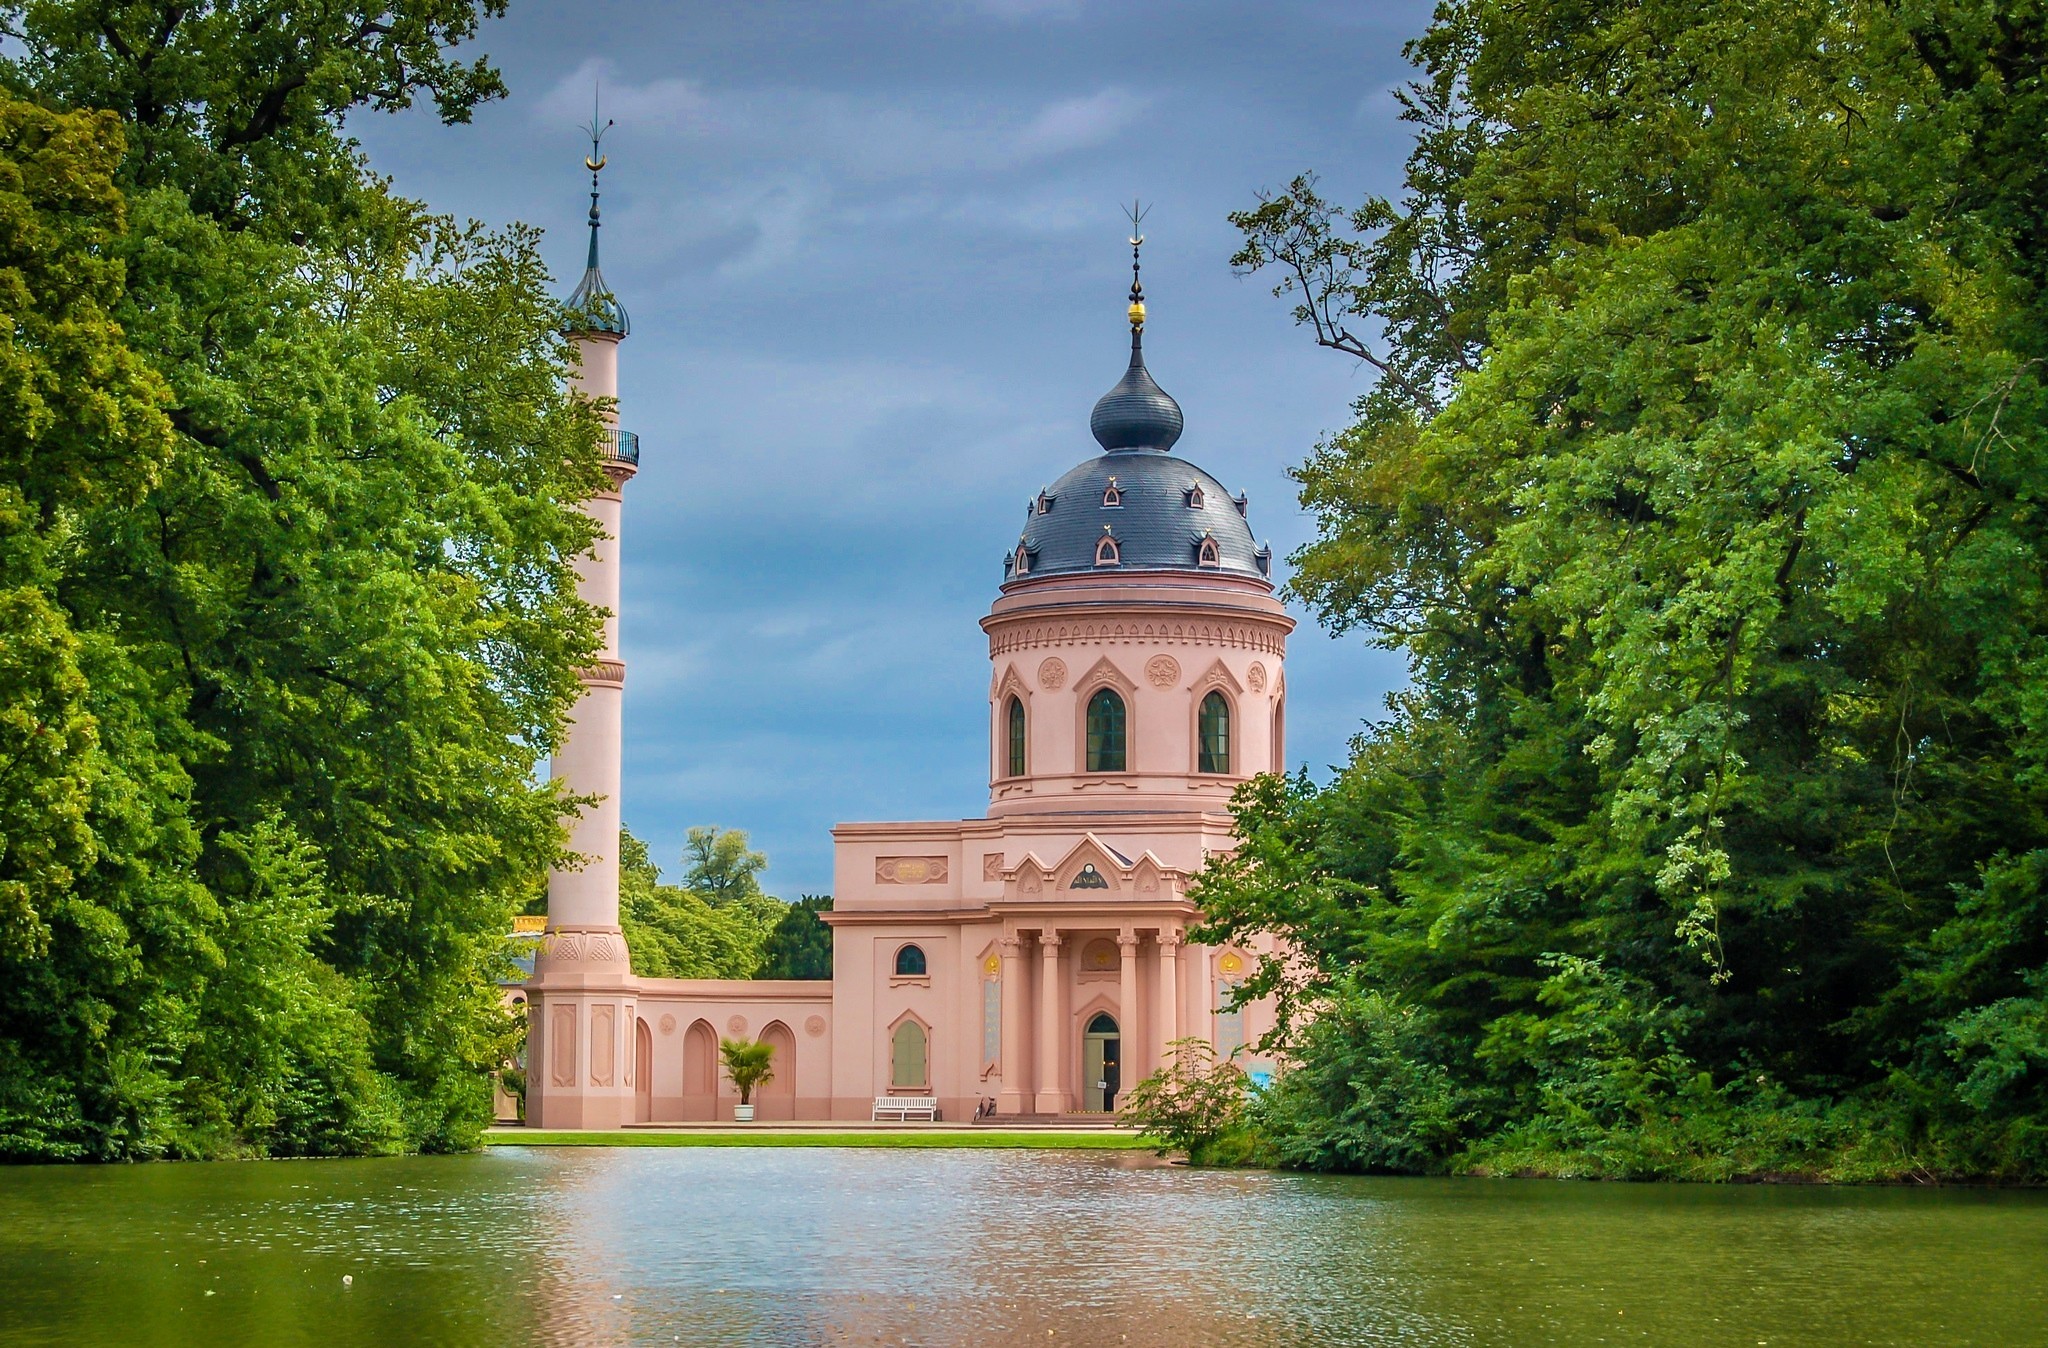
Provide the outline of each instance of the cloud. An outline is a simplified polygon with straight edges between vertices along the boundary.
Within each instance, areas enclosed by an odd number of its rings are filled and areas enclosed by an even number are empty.
[[[1051,157],[1106,143],[1135,121],[1149,105],[1150,100],[1125,89],[1110,87],[1087,97],[1064,100],[1047,106],[1014,138],[1014,149],[1023,158]]]
[[[592,58],[557,83],[536,105],[535,120],[555,125],[587,119],[592,88],[602,82],[604,114],[640,135],[688,136],[697,142],[696,151],[746,164],[809,164],[836,176],[881,181],[949,173],[999,173],[1101,146],[1134,124],[1153,103],[1151,97],[1117,86],[1054,100],[1028,112],[995,95],[934,97],[919,101],[810,89],[755,86],[713,90],[693,78],[667,77],[640,84],[618,79],[607,62]]]

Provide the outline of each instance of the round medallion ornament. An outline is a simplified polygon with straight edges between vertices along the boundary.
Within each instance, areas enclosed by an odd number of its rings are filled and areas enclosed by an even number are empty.
[[[675,1030],[677,1022],[673,1014],[663,1014],[660,1018],[658,1023],[660,1032],[665,1036],[672,1035]]]
[[[1057,690],[1063,686],[1067,677],[1067,669],[1063,661],[1057,657],[1050,657],[1041,662],[1037,674],[1040,685],[1047,690]]]
[[[1169,687],[1179,681],[1181,673],[1178,663],[1172,656],[1163,654],[1151,658],[1144,667],[1149,682],[1156,687],[1163,688]]]
[[[825,1018],[819,1015],[812,1015],[805,1022],[806,1033],[813,1038],[821,1037],[826,1032],[827,1024]]]
[[[1227,976],[1233,976],[1243,971],[1244,962],[1241,956],[1234,952],[1226,952],[1218,959],[1218,968],[1220,973]]]
[[[1267,682],[1267,672],[1262,663],[1254,661],[1247,671],[1247,683],[1250,689],[1255,692],[1263,692]]]
[[[729,1033],[735,1035],[743,1034],[747,1030],[748,1023],[745,1017],[740,1015],[733,1015],[728,1019],[726,1026]]]

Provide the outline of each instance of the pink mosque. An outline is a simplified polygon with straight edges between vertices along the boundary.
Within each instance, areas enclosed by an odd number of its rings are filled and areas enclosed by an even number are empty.
[[[616,427],[619,352],[630,324],[598,268],[598,169],[593,156],[588,267],[570,302],[581,389],[614,425],[608,489],[586,503],[606,537],[582,568],[582,594],[612,615],[552,771],[596,803],[571,822],[571,846],[587,864],[550,875],[546,924],[530,980],[512,992],[529,1004],[528,1122],[543,1128],[591,1129],[733,1119],[737,1096],[718,1065],[721,1036],[774,1044],[774,1076],[755,1096],[758,1120],[1051,1119],[1112,1113],[1123,1090],[1157,1067],[1170,1040],[1198,1035],[1259,1073],[1250,1048],[1270,1025],[1270,1006],[1229,1007],[1232,990],[1262,951],[1194,945],[1186,934],[1199,917],[1185,890],[1208,858],[1235,847],[1227,801],[1251,774],[1284,767],[1285,642],[1294,625],[1273,593],[1270,551],[1255,544],[1244,499],[1172,451],[1184,430],[1181,410],[1148,373],[1141,348],[1145,316],[1134,237],[1129,366],[1089,418],[1099,450],[1031,499],[988,616],[989,804],[978,819],[845,823],[834,828],[833,978],[816,981],[673,980],[633,976],[618,919],[621,733],[626,668],[617,651],[623,490],[637,469],[637,438]]]

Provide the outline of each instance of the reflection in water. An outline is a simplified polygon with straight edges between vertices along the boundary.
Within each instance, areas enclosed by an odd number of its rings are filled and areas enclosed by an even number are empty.
[[[1144,1158],[1100,1154],[695,1148],[501,1151],[477,1157],[0,1171],[0,1344],[692,1344],[1335,1344],[2048,1344],[2048,1196],[1957,1191],[1774,1189],[1337,1179],[1155,1168]]]

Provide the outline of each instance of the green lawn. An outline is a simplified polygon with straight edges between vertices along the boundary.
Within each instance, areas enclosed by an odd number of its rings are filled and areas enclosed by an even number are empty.
[[[691,1147],[696,1146],[751,1147],[989,1148],[1105,1150],[1145,1150],[1149,1144],[1129,1134],[1107,1132],[971,1131],[839,1132],[692,1131],[682,1132],[624,1131],[584,1132],[509,1129],[487,1133],[485,1140],[489,1146]]]

